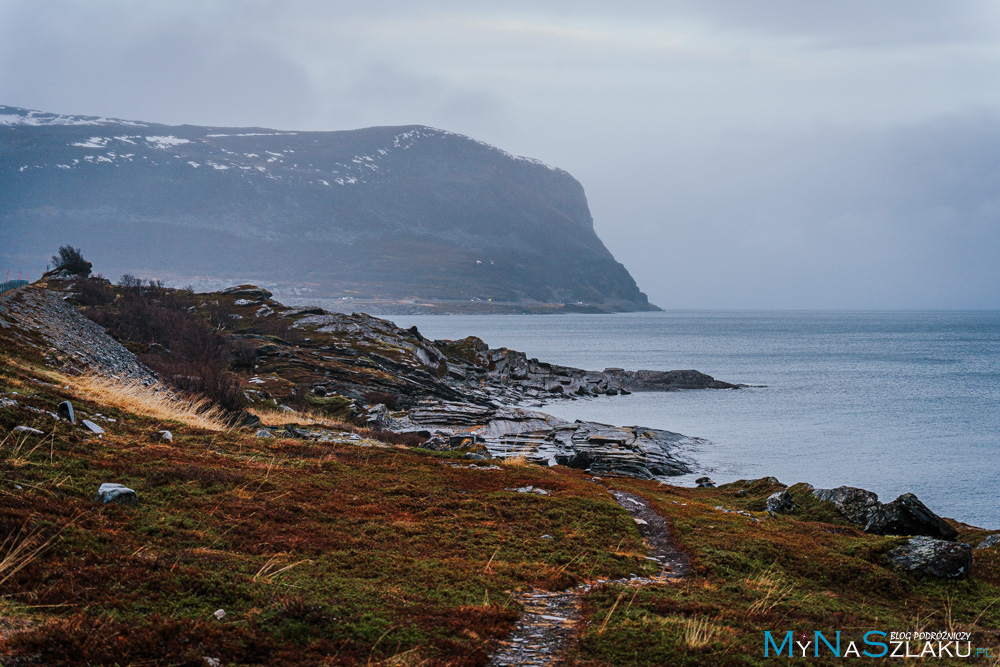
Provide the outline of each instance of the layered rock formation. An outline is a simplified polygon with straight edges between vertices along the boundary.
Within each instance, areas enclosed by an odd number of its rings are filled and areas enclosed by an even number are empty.
[[[597,474],[614,473],[650,479],[693,472],[695,465],[683,451],[699,441],[673,432],[635,426],[619,427],[584,421],[569,422],[547,414],[516,407],[491,408],[465,403],[426,402],[418,405],[390,424],[393,430],[420,432],[430,438],[430,445],[445,448],[456,448],[479,444],[485,447],[491,455],[499,457],[523,457],[532,462],[547,465],[562,465],[589,470]]]

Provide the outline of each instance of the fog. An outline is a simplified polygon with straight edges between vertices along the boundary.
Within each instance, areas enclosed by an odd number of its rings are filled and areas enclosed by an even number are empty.
[[[668,308],[1000,308],[1000,5],[994,2],[909,0],[804,4],[801,0],[696,2],[505,2],[488,9],[481,3],[408,2],[108,2],[97,0],[38,2],[0,0],[0,103],[60,113],[99,115],[167,123],[322,130],[420,123],[459,132],[570,171],[585,187],[598,234],[656,304]]]

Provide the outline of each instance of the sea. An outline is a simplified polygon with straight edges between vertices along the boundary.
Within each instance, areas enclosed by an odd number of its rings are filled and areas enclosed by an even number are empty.
[[[784,483],[807,482],[819,488],[847,485],[875,491],[885,503],[906,492],[914,493],[936,513],[985,528],[1000,529],[1000,312],[800,312],[669,311],[665,312],[605,315],[403,315],[390,318],[402,327],[416,326],[423,335],[433,339],[478,336],[492,347],[508,347],[549,362],[592,370],[614,367],[657,370],[696,369],[724,381],[750,385],[738,390],[699,390],[553,401],[535,408],[562,418],[664,429],[703,439],[686,453],[700,466],[699,474],[677,478],[677,484],[693,485],[695,476],[708,475],[717,483],[774,476]]]

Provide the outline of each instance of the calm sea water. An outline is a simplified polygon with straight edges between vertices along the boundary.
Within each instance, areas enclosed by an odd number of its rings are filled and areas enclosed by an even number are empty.
[[[707,439],[692,455],[717,483],[773,475],[788,484],[804,480],[818,487],[849,485],[876,491],[884,502],[911,491],[940,514],[985,527],[1000,528],[1000,312],[673,312],[622,315],[492,316],[399,316],[393,319],[404,327],[415,325],[429,338],[456,338],[476,334],[493,347],[506,346],[550,362],[597,370],[612,366],[661,370],[694,368],[726,381],[762,386],[734,391],[698,391],[643,394],[548,403],[543,410],[564,418],[661,428]]]

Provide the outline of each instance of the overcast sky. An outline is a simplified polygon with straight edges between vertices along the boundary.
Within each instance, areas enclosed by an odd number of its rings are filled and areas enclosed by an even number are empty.
[[[100,115],[161,122],[325,130],[422,123],[459,132],[566,169],[585,186],[598,234],[656,304],[669,308],[1000,308],[1000,2],[957,0],[764,0],[420,2],[367,1],[67,1],[0,0],[0,103],[62,113]]]

